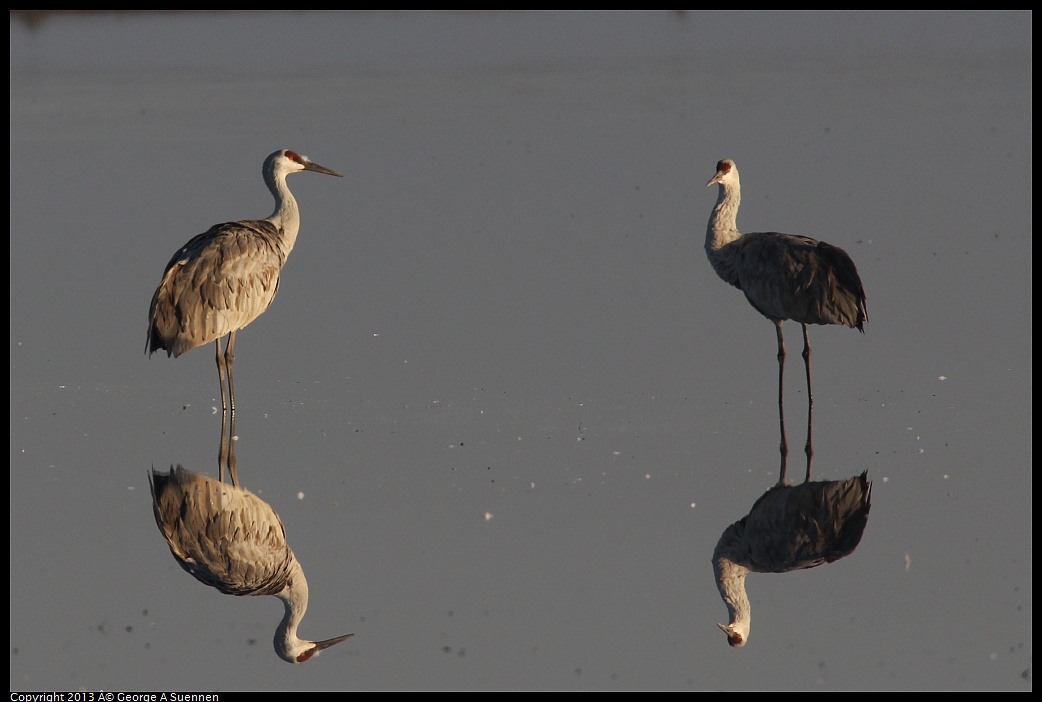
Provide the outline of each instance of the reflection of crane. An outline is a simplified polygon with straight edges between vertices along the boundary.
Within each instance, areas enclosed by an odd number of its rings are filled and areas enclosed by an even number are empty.
[[[291,150],[281,150],[269,155],[263,166],[264,179],[276,202],[275,212],[266,220],[245,220],[219,224],[192,239],[171,258],[151,302],[146,350],[151,354],[161,349],[176,357],[193,348],[214,341],[217,345],[216,355],[223,408],[235,408],[232,375],[236,332],[249,324],[269,307],[278,289],[281,269],[294,246],[299,228],[299,212],[296,200],[286,185],[286,175],[306,170],[337,176],[341,174],[318,165]],[[228,339],[223,355],[220,346],[220,338],[227,335]],[[225,373],[227,373],[228,397],[225,397]]]
[[[733,160],[720,160],[714,176],[706,185],[719,184],[719,195],[708,224],[705,246],[712,267],[723,280],[742,290],[754,308],[774,323],[777,337],[779,370],[779,415],[781,430],[781,452],[784,459],[788,451],[784,425],[783,378],[785,350],[782,328],[783,320],[797,321],[802,324],[808,395],[808,435],[806,447],[809,462],[813,452],[810,417],[813,407],[810,366],[810,348],[807,324],[841,324],[863,331],[864,323],[868,321],[865,292],[855,265],[847,253],[837,247],[806,237],[771,232],[742,234],[737,229],[736,218],[741,198],[739,175]]]
[[[304,662],[322,650],[348,638],[351,634],[317,642],[297,638],[297,629],[308,606],[308,585],[301,566],[287,543],[282,522],[270,505],[243,488],[216,481],[178,466],[167,474],[154,470],[149,474],[155,519],[175,558],[181,567],[203,583],[230,595],[274,595],[284,602],[285,613],[275,632],[274,647],[280,658],[292,663]]]
[[[732,646],[743,646],[748,639],[751,620],[751,609],[745,588],[745,578],[749,572],[780,573],[809,568],[840,559],[852,553],[859,544],[866,526],[870,509],[871,486],[866,473],[841,481],[806,482],[797,486],[776,485],[758,499],[747,516],[725,528],[713,553],[713,566],[718,588],[730,615],[729,625],[719,624]]]

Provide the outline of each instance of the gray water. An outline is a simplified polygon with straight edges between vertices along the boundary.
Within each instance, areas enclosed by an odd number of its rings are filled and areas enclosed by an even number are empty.
[[[846,689],[1032,689],[1031,302],[1031,13],[314,13],[57,15],[32,24],[11,16],[11,690]],[[146,471],[176,464],[215,476],[220,423],[212,347],[174,359],[143,355],[148,302],[170,255],[213,223],[270,214],[259,165],[276,148],[291,148],[346,176],[293,175],[303,226],[273,307],[237,337],[237,464],[243,484],[277,509],[310,582],[311,602],[300,635],[318,640],[353,631],[354,637],[300,667],[280,662],[270,644],[282,607],[274,598],[231,598],[196,582],[176,565],[153,521]],[[859,550],[834,564],[786,575],[751,575],[752,629],[747,647],[731,650],[715,623],[727,620],[709,565],[716,538],[778,478],[777,372],[774,328],[710,270],[702,245],[716,190],[703,187],[722,157],[738,162],[744,188],[739,227],[814,235],[850,252],[866,285],[870,320],[864,335],[839,327],[813,327],[816,478],[843,479],[867,469],[874,483],[872,515]],[[787,408],[792,477],[801,476],[806,404],[798,324],[788,324]]]

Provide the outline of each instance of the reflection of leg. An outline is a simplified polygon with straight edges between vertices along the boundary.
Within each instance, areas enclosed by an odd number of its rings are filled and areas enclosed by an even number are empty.
[[[237,462],[235,452],[235,416],[234,411],[222,411],[221,437],[218,458],[219,468],[219,481],[223,483],[225,467],[227,468],[232,486],[238,486],[237,471]]]
[[[222,410],[227,410],[227,399],[225,393],[225,384],[226,366],[224,356],[220,344],[220,337],[215,341],[216,349],[216,361],[219,377],[221,401]]]
[[[236,436],[235,429],[235,414],[233,409],[230,413],[230,426],[228,434],[228,466],[232,485],[239,487],[239,482],[237,476],[237,461],[235,451]]]
[[[807,467],[805,481],[810,480],[813,455],[812,428],[813,406],[813,398],[811,384],[811,373],[810,364],[811,352],[807,324],[802,324],[804,340],[804,347],[803,356],[805,363],[807,383],[808,403],[808,416],[807,439],[805,447],[805,451],[807,458]]]
[[[235,403],[233,382],[234,345],[236,336],[236,332],[232,331],[229,336],[224,355],[227,367],[228,388],[229,394],[230,409],[233,413],[235,409]]]
[[[228,461],[228,434],[226,430],[228,414],[227,410],[223,410],[222,415],[221,434],[219,446],[219,454],[218,458],[219,472],[219,482],[223,483],[224,477],[224,471]]]
[[[780,438],[781,469],[780,474],[779,483],[784,485],[788,450],[785,428],[784,415],[783,392],[784,366],[785,358],[786,354],[782,329],[782,320],[775,321],[778,346],[779,380],[778,402],[779,412]]]

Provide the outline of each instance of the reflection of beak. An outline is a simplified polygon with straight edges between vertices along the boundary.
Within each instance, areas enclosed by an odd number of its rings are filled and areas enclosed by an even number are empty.
[[[314,646],[301,654],[297,658],[297,662],[301,663],[306,661],[321,651],[345,640],[353,635],[353,633],[322,641],[314,642]]]

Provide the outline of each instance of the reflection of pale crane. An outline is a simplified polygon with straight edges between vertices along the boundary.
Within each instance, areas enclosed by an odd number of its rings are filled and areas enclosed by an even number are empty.
[[[244,488],[216,481],[178,466],[167,474],[154,470],[149,474],[155,519],[175,558],[181,567],[201,582],[230,595],[273,595],[283,601],[285,613],[275,632],[274,647],[280,658],[292,663],[304,662],[322,650],[348,638],[351,634],[317,642],[297,638],[297,629],[308,606],[308,585],[301,566],[287,543],[282,522],[271,506]]]
[[[779,415],[781,430],[781,450],[783,461],[788,451],[784,425],[783,378],[785,350],[782,328],[784,319],[802,323],[808,395],[808,435],[805,449],[808,457],[808,468],[813,451],[810,418],[813,408],[810,366],[811,353],[807,324],[840,324],[863,331],[864,323],[868,321],[865,292],[855,265],[847,253],[837,247],[806,237],[772,232],[741,234],[737,229],[736,218],[741,198],[739,175],[733,160],[720,160],[714,176],[706,185],[719,184],[719,195],[708,224],[705,246],[712,267],[723,280],[742,290],[754,308],[774,323],[776,328],[779,369]]]
[[[713,566],[718,588],[730,615],[730,623],[717,625],[726,633],[730,646],[743,646],[748,639],[751,620],[751,608],[745,589],[745,578],[749,572],[782,573],[832,562],[851,554],[861,541],[870,510],[871,486],[866,473],[841,481],[806,482],[795,487],[778,483],[756,501],[748,515],[724,529],[713,555]]]
[[[211,342],[217,343],[216,355],[223,409],[235,409],[232,373],[236,332],[249,324],[269,307],[278,289],[281,269],[294,246],[300,222],[298,204],[286,184],[286,175],[297,172],[310,171],[337,176],[341,174],[313,163],[306,157],[289,150],[280,150],[270,155],[263,164],[263,177],[276,202],[275,212],[266,220],[245,220],[219,224],[192,239],[171,258],[151,302],[146,350],[151,354],[161,349],[176,357],[193,348]],[[227,334],[228,340],[222,355],[219,340]],[[227,374],[228,397],[225,396],[225,374]]]

